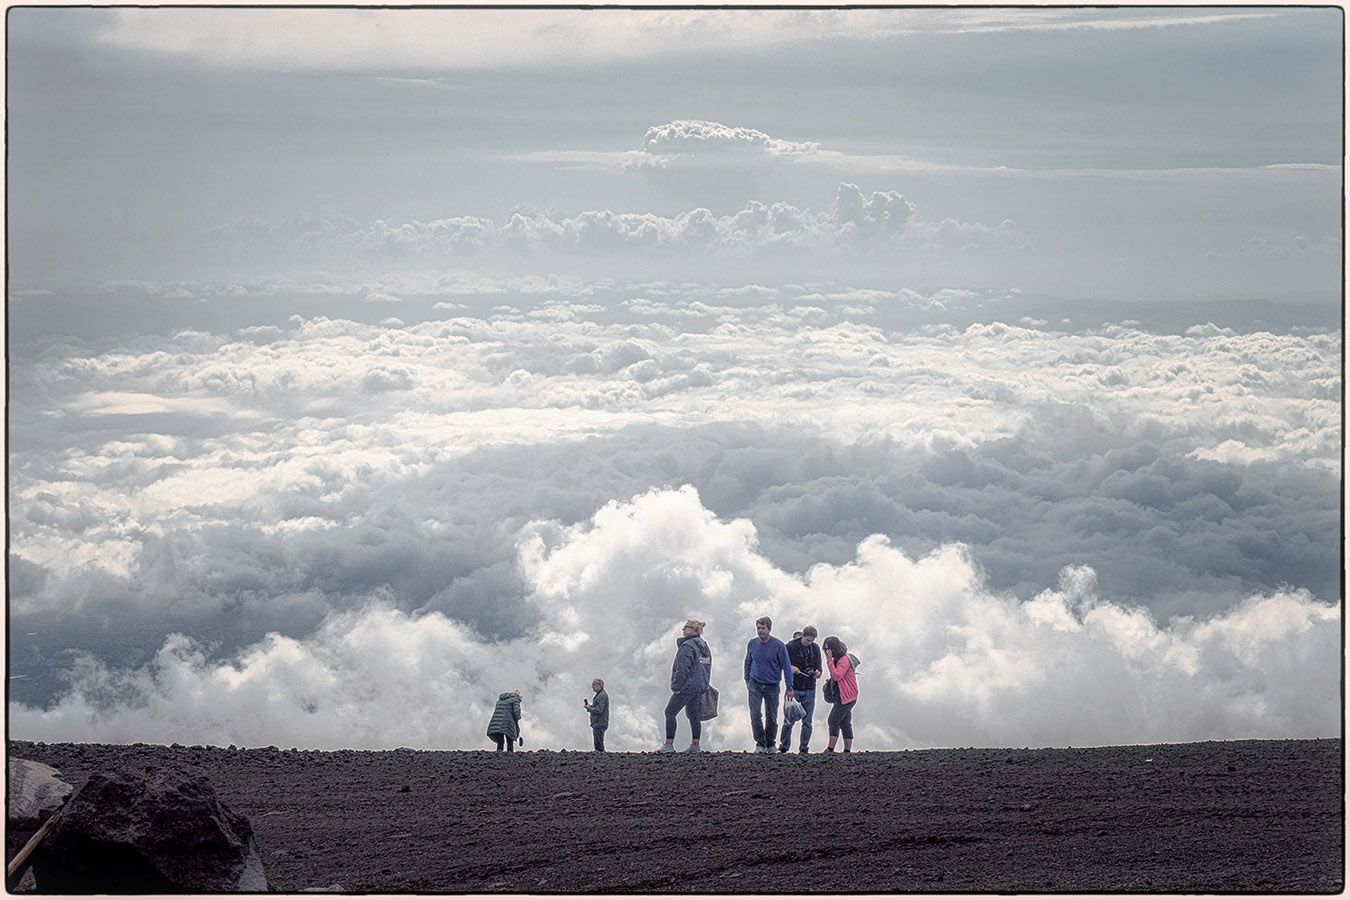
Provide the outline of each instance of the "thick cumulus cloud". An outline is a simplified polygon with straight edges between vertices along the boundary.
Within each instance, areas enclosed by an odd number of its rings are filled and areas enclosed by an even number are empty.
[[[818,563],[845,564],[873,533],[915,558],[961,542],[989,590],[1029,601],[1068,566],[1093,566],[1107,602],[1148,609],[1164,628],[1187,616],[1213,618],[1250,597],[1304,591],[1321,601],[1338,599],[1339,346],[1335,335],[1247,333],[1205,326],[1170,336],[1119,325],[1072,335],[998,324],[892,331],[826,314],[841,304],[960,305],[979,295],[844,291],[816,285],[811,306],[783,305],[784,289],[754,286],[716,291],[650,283],[621,319],[608,307],[547,301],[526,309],[397,325],[314,318],[226,333],[188,331],[99,349],[64,340],[12,358],[10,623],[15,639],[11,684],[29,703],[47,703],[74,647],[114,663],[146,660],[174,630],[230,655],[274,632],[303,641],[335,612],[360,609],[374,597],[403,616],[444,615],[492,642],[520,640],[539,618],[518,563],[517,534],[532,519],[579,523],[611,499],[691,483],[715,516],[753,522],[764,560],[797,578]]]
[[[515,564],[537,622],[521,639],[490,643],[451,616],[401,613],[377,596],[358,609],[332,615],[302,641],[274,634],[226,659],[214,661],[200,644],[175,634],[145,667],[116,669],[86,657],[73,671],[70,691],[48,709],[12,705],[9,724],[16,737],[50,740],[171,741],[341,747],[476,747],[498,691],[519,688],[526,692],[524,731],[534,747],[584,747],[588,730],[580,703],[593,676],[604,676],[614,704],[609,744],[616,749],[645,749],[657,743],[677,625],[689,613],[705,619],[714,657],[713,681],[724,693],[724,713],[705,732],[709,749],[744,749],[751,740],[741,707],[741,659],[756,616],[769,613],[782,633],[808,622],[842,637],[861,658],[858,742],[868,750],[960,745],[1093,744],[1236,738],[1327,736],[1338,727],[1339,608],[1290,589],[1253,596],[1215,615],[1180,619],[1163,628],[1144,610],[1103,601],[1091,567],[1065,567],[1056,583],[1026,601],[991,591],[963,547],[950,544],[915,559],[877,535],[864,540],[843,565],[818,564],[802,575],[781,571],[758,551],[755,527],[746,519],[719,520],[687,486],[610,503],[577,525],[533,520],[517,531]]]
[[[87,357],[62,344],[15,371],[15,468],[11,483],[14,554],[52,575],[49,601],[16,595],[17,612],[82,594],[63,590],[59,580],[92,566],[111,576],[130,577],[151,536],[170,524],[231,530],[250,523],[303,532],[324,521],[346,526],[380,496],[470,454],[541,443],[570,444],[631,428],[683,428],[731,421],[801,428],[844,446],[885,441],[921,458],[888,461],[890,501],[941,491],[925,504],[953,516],[949,528],[980,507],[978,493],[998,490],[1051,503],[1063,532],[1112,535],[1135,523],[1166,524],[1183,549],[1198,521],[1219,524],[1236,512],[1287,517],[1279,490],[1252,486],[1283,479],[1287,490],[1336,469],[1340,441],[1335,341],[1327,336],[1195,334],[1154,335],[1119,327],[1085,335],[1054,334],[1001,325],[897,335],[864,325],[811,326],[812,310],[770,308],[696,332],[677,332],[665,325],[603,325],[581,318],[508,313],[493,319],[457,318],[400,328],[318,318],[293,322],[290,329],[225,335],[179,332],[170,348],[145,345]],[[920,532],[980,544],[1015,539],[1014,534],[942,533],[932,521]],[[819,483],[807,490],[815,504],[858,484]],[[39,398],[61,411],[56,423],[34,401]],[[1274,544],[1262,560],[1282,555]],[[784,519],[785,532],[804,528]]]

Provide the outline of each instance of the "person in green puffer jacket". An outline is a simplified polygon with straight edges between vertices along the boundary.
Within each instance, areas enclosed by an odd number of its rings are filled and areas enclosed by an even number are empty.
[[[497,701],[487,729],[487,736],[495,741],[497,752],[503,751],[503,744],[508,752],[513,752],[515,742],[520,738],[519,725],[523,695],[520,690],[501,693]]]

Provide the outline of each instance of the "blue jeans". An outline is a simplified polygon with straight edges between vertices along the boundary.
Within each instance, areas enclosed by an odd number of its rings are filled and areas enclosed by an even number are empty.
[[[592,726],[593,736],[593,742],[594,750],[598,752],[605,752],[604,741],[604,737],[607,726],[598,726]]]
[[[766,684],[751,680],[747,682],[748,692],[748,701],[752,730],[757,746],[770,746],[777,731],[778,693],[778,683]],[[763,709],[764,716],[761,718],[761,705]]]
[[[813,688],[808,691],[794,691],[794,698],[801,703],[806,713],[805,717],[801,720],[802,728],[799,748],[804,751],[808,748],[810,738],[813,732],[812,720],[817,692]],[[794,723],[785,720],[782,727],[779,743],[780,749],[787,750],[791,745],[791,736]]]

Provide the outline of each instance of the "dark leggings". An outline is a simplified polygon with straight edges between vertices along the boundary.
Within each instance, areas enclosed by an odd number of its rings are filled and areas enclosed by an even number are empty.
[[[837,737],[841,732],[845,739],[851,741],[853,737],[851,714],[856,703],[856,699],[845,704],[834,704],[827,720],[830,738]]]
[[[666,740],[673,740],[677,730],[677,722],[676,717],[680,710],[684,708],[691,727],[691,740],[699,740],[701,736],[701,721],[698,716],[698,701],[702,692],[693,694],[673,693],[665,709],[666,735]]]
[[[506,752],[513,752],[515,740],[502,734],[488,735],[496,742],[496,751],[501,752],[505,743]]]

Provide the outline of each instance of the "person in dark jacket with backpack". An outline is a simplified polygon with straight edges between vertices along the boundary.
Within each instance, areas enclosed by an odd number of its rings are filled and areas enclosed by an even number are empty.
[[[700,752],[701,722],[699,715],[699,700],[710,684],[712,658],[710,648],[701,636],[706,623],[690,617],[682,627],[682,636],[677,639],[677,651],[672,668],[671,685],[672,695],[665,709],[666,731],[664,744],[657,749],[658,753],[674,753],[673,744],[677,729],[677,715],[683,709],[691,725],[691,746],[684,752],[693,753]]]
[[[583,699],[584,708],[588,711],[593,734],[593,742],[594,750],[598,752],[605,752],[604,741],[604,735],[609,723],[609,699],[604,687],[604,680],[597,677],[593,680],[591,685],[595,694],[593,699],[589,701]]]
[[[515,742],[520,738],[519,725],[523,695],[520,689],[503,693],[499,696],[487,729],[487,736],[495,741],[497,752],[502,751],[504,742],[507,752],[513,752]]]
[[[792,671],[792,685],[794,697],[804,708],[805,716],[802,720],[802,728],[798,753],[806,754],[813,730],[812,721],[816,696],[816,679],[821,675],[823,664],[820,648],[814,644],[819,632],[813,625],[807,625],[786,644]],[[794,722],[785,717],[779,741],[779,753],[789,753]]]

